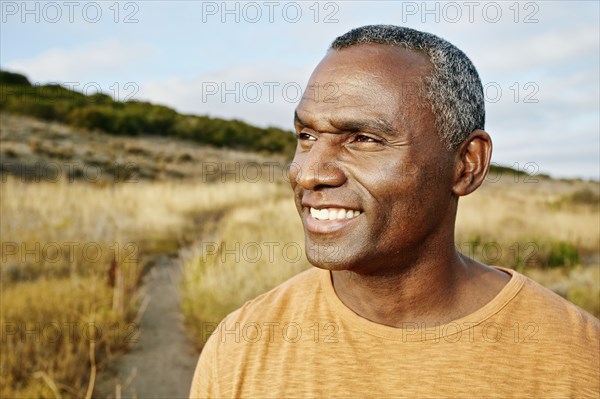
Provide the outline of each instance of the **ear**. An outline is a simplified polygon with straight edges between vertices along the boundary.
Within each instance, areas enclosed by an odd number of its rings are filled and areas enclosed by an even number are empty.
[[[473,192],[483,183],[489,168],[492,151],[492,142],[488,133],[482,130],[478,129],[472,132],[460,145],[455,151],[455,171],[453,189],[453,193],[458,196],[464,196]]]

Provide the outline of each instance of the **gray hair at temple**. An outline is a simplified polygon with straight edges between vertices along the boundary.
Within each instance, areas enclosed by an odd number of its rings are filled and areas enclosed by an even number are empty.
[[[329,48],[336,50],[355,45],[366,43],[374,43],[401,46],[412,50],[419,51],[427,55],[434,69],[433,73],[424,79],[425,96],[429,103],[434,116],[438,133],[448,149],[455,149],[474,129],[484,129],[485,119],[485,109],[483,89],[479,76],[473,64],[463,52],[450,43],[432,34],[404,27],[389,25],[369,25],[354,29],[336,38]]]

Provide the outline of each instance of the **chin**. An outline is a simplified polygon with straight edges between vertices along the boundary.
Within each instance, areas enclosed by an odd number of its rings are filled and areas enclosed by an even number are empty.
[[[309,262],[314,266],[322,269],[334,271],[349,270],[353,270],[361,263],[352,258],[354,257],[346,251],[341,250],[340,247],[332,243],[313,243],[307,241],[305,245],[306,251],[306,256]]]

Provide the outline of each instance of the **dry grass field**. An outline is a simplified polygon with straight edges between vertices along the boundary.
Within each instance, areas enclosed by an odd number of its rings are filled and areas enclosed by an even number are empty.
[[[2,397],[23,397],[52,396],[47,381],[52,379],[57,388],[82,398],[89,380],[90,350],[89,345],[97,335],[95,362],[100,363],[110,352],[124,349],[135,340],[135,322],[138,303],[136,289],[141,274],[155,254],[173,251],[199,239],[195,226],[201,226],[215,214],[234,208],[241,201],[258,204],[266,197],[275,197],[278,191],[277,185],[265,186],[248,183],[207,184],[188,182],[147,182],[106,187],[83,182],[24,182],[15,178],[6,178],[0,186],[1,190],[2,281],[1,303],[2,343],[2,373],[7,382],[3,387]],[[49,378],[32,378],[39,369],[47,374]]]
[[[183,272],[182,308],[187,328],[200,349],[215,323],[244,302],[310,266],[304,258],[302,228],[291,199],[291,190],[278,171],[272,180],[264,167],[282,160],[258,155],[208,149],[186,143],[165,143],[156,138],[129,139],[109,137],[96,132],[78,133],[65,127],[4,115],[0,127],[3,176],[0,183],[1,289],[0,296],[1,324],[0,397],[89,398],[97,375],[116,352],[127,350],[136,338],[141,299],[138,290],[140,278],[159,254],[176,253]],[[485,262],[518,269],[599,317],[600,313],[600,215],[597,182],[540,180],[530,184],[508,175],[496,182],[489,182],[478,192],[461,200],[457,225],[457,248]],[[59,160],[75,162],[81,172],[36,180],[32,174],[13,173],[17,163],[32,165],[57,161],[56,154],[71,143],[71,152]],[[96,160],[103,158],[109,163],[134,162],[137,175],[120,180]],[[85,166],[97,164],[108,179],[85,179]],[[168,158],[162,171],[150,172],[161,156]],[[249,164],[263,166],[262,179],[256,179],[255,169],[243,168]],[[222,169],[207,169],[203,159],[213,165],[229,165]]]

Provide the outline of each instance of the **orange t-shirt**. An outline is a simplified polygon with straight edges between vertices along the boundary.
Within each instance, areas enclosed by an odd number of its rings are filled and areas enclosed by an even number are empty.
[[[511,279],[495,298],[476,312],[447,324],[424,328],[416,323],[406,323],[400,328],[381,325],[360,317],[344,305],[335,294],[328,271],[312,268],[247,303],[224,319],[209,339],[201,354],[190,393],[191,398],[489,398],[529,397],[544,398],[600,397],[600,323],[597,319],[545,288],[515,271],[503,269],[512,275]]]

